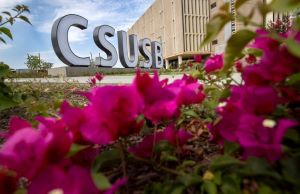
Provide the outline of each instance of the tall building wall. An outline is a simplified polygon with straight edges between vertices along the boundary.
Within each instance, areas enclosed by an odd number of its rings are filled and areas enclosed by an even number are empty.
[[[136,34],[139,39],[148,37],[153,41],[157,41],[161,43],[163,47],[166,63],[175,60],[180,64],[184,58],[185,59],[191,58],[196,54],[202,53],[203,54],[210,54],[211,50],[209,45],[200,50],[200,44],[206,35],[206,23],[209,21],[210,15],[208,8],[211,0],[156,0],[128,31],[129,34]]]
[[[242,23],[235,20],[228,24],[224,28],[212,43],[202,48],[199,47],[206,35],[206,25],[209,21],[219,10],[219,9],[224,3],[229,2],[231,6],[230,7],[232,13],[235,13],[234,5],[236,0],[156,0],[149,8],[136,22],[128,31],[129,34],[137,34],[139,39],[147,37],[153,41],[157,41],[161,43],[163,47],[165,60],[167,66],[170,61],[177,61],[178,64],[181,64],[183,60],[192,58],[196,54],[205,54],[220,53],[224,52],[228,38],[237,31],[246,27]],[[252,8],[259,2],[265,2],[271,0],[249,0],[238,10],[246,16],[250,14]],[[264,19],[256,9],[253,15],[253,20],[260,24]]]

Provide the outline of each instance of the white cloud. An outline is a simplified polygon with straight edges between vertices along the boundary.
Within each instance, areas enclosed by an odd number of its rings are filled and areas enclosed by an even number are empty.
[[[136,20],[142,13],[154,0],[128,0],[124,1],[114,0],[84,0],[86,1],[78,0],[51,0],[53,1],[44,0],[48,5],[54,7],[53,13],[54,13],[52,18],[45,21],[40,21],[40,25],[38,25],[37,30],[41,32],[50,33],[53,24],[56,19],[62,16],[69,14],[77,14],[84,17],[89,21],[89,25],[88,29],[80,32],[80,30],[70,32],[69,38],[70,42],[77,42],[86,40],[87,36],[91,36],[91,33],[95,26],[106,24],[113,26],[117,30],[127,30]]]
[[[11,44],[6,44],[0,43],[0,50],[5,50],[9,49],[13,47]]]
[[[19,4],[23,4],[28,2],[31,0],[0,0],[0,11],[8,9],[12,9],[15,5]]]

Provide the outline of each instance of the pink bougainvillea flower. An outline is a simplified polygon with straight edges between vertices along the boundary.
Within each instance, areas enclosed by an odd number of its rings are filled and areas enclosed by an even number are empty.
[[[252,47],[261,49],[263,51],[263,55],[260,60],[258,64],[248,66],[244,69],[242,77],[246,85],[264,85],[277,83],[283,81],[294,72],[300,70],[299,63],[299,59],[292,55],[284,45],[280,45],[278,41],[274,40],[267,36],[267,32],[262,30],[256,38],[252,46]]]
[[[1,130],[0,135],[0,137],[3,138],[7,138],[13,134],[17,131],[24,128],[30,128],[31,126],[31,124],[25,120],[21,118],[16,116],[12,116],[9,121],[8,127],[9,125],[8,131],[2,132]]]
[[[260,115],[269,114],[273,112],[277,106],[279,104],[280,100],[277,93],[272,87],[266,86],[257,87],[255,86],[235,86],[231,88],[231,94],[232,96],[230,100],[232,101],[234,100],[237,104],[237,105],[241,112],[246,112]]]
[[[72,164],[80,165],[78,166],[86,167],[90,168],[95,160],[95,159],[101,152],[101,147],[95,146],[89,146],[85,147],[70,158]]]
[[[273,50],[273,49],[278,47],[280,44],[279,42],[273,39],[268,36],[269,32],[264,29],[258,29],[256,32],[257,36],[254,40],[253,44],[250,45],[250,47],[265,50]]]
[[[129,148],[129,152],[130,152],[139,157],[146,158],[150,158],[152,155],[154,150],[153,149],[157,143],[161,142],[162,141],[167,141],[169,144],[174,146],[179,152],[183,150],[183,146],[191,137],[192,139],[192,135],[187,132],[183,129],[181,129],[177,131],[174,126],[168,126],[161,132],[157,132],[151,135],[146,136],[143,140],[143,141],[136,145]]]
[[[257,61],[257,59],[254,55],[250,54],[249,56],[245,58],[246,62],[249,64],[255,64]]]
[[[17,189],[17,178],[14,174],[14,172],[10,172],[10,171],[4,169],[0,169],[0,193],[3,194],[14,194]]]
[[[97,188],[92,179],[91,174],[89,169],[73,165],[69,165],[57,164],[59,165],[50,166],[46,169],[41,172],[35,179],[33,179],[28,189],[28,194],[49,193],[54,192],[68,194],[81,194],[85,193],[94,194],[98,194],[101,192]]]
[[[31,180],[41,170],[51,163],[55,163],[63,159],[67,153],[68,153],[72,143],[72,138],[71,134],[66,131],[64,122],[61,120],[57,120],[53,118],[45,118],[39,117],[38,120],[40,123],[38,129],[35,129],[31,127],[27,127],[18,130],[13,134],[10,137],[4,144],[0,152],[0,165],[1,165],[15,171],[18,176],[23,176]]]
[[[282,154],[281,145],[285,132],[290,128],[296,125],[297,123],[293,121],[286,119],[279,120],[277,124],[271,120],[267,120],[263,118],[252,115],[245,115],[241,116],[239,129],[236,133],[238,140],[239,144],[240,144],[244,151],[244,156],[247,158],[251,156],[262,157],[267,159],[270,161],[275,161],[279,159]]]
[[[198,82],[198,80],[190,76],[184,75],[182,79],[178,80],[176,80],[171,84],[166,87],[168,89],[173,92],[176,96],[176,101],[179,106],[183,105],[187,105],[200,103],[204,100],[205,96],[206,95],[202,92],[203,90],[203,85]]]
[[[204,68],[207,73],[209,73],[222,69],[224,65],[223,59],[223,55],[218,54],[216,55],[215,55],[207,59],[207,62],[206,60]]]
[[[96,86],[97,79],[94,77],[93,77],[89,79],[88,82],[92,88],[93,87]]]
[[[95,78],[99,81],[101,81],[104,77],[104,75],[98,72],[98,73],[95,74]]]
[[[194,58],[195,62],[200,63],[202,62],[202,55],[198,54],[200,55],[194,55]]]
[[[155,124],[159,123],[159,122],[173,118],[179,115],[179,108],[176,102],[176,97],[174,93],[166,88],[167,83],[163,81],[159,81],[157,71],[152,78],[148,73],[142,73],[138,69],[133,85],[136,89],[140,95],[143,100],[144,107],[142,111],[146,118],[150,120]]]
[[[79,123],[79,129],[83,137],[91,143],[100,144],[100,145],[109,143],[117,139],[122,136],[127,136],[127,135],[139,132],[142,125],[142,121],[136,121],[141,112],[143,104],[139,94],[133,86],[105,86],[103,87],[97,87],[91,90],[89,98],[90,104],[83,109],[83,122]]]
[[[80,131],[80,127],[85,121],[86,119],[83,110],[77,107],[73,107],[66,101],[64,101],[61,105],[60,110],[60,114],[67,127],[68,130],[72,132],[74,142],[81,144],[87,143],[87,142],[82,135]]]
[[[237,71],[238,72],[242,73],[243,71],[243,65],[241,61],[237,61],[236,63],[235,61],[235,67]]]
[[[70,149],[73,142],[73,134],[69,131],[66,130],[66,126],[63,120],[59,120],[52,118],[47,118],[39,117],[37,118],[36,118],[40,123],[38,127],[42,135],[47,146],[47,149],[44,158],[47,162],[48,163],[55,163],[61,160],[66,156]]]
[[[19,130],[12,135],[3,145],[0,151],[0,165],[5,167],[16,172],[18,176],[22,176],[26,177],[30,179],[35,176],[40,169],[45,165],[44,157],[47,150],[47,146],[44,137],[40,132],[35,129],[31,128],[25,128]]]

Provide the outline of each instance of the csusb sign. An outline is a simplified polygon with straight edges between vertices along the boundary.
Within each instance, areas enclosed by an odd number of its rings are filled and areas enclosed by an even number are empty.
[[[146,68],[163,68],[163,51],[160,43],[146,38],[138,40],[136,35],[129,35],[129,54],[128,49],[127,33],[124,31],[117,31],[119,58],[123,67],[128,68],[132,68],[136,67],[138,63],[139,53],[146,59],[139,65]],[[88,20],[78,15],[71,14],[62,17],[56,20],[52,28],[51,37],[54,50],[59,59],[66,64],[70,66],[85,67],[90,66],[90,57],[80,57],[73,53],[70,47],[68,39],[68,32],[71,27],[76,27],[82,30],[87,29],[88,25]],[[115,30],[113,27],[106,25],[102,25],[95,28],[93,32],[93,38],[96,45],[107,55],[106,59],[100,56],[100,60],[95,61],[97,66],[106,67],[111,67],[115,66],[118,60],[118,55],[116,49],[105,37],[113,37],[115,34]],[[151,47],[151,52],[146,48]]]

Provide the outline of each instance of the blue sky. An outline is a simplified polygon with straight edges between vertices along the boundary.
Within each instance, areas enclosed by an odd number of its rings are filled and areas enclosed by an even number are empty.
[[[89,22],[87,30],[82,31],[79,29],[71,28],[69,36],[70,45],[76,54],[84,57],[89,56],[92,52],[93,57],[98,56],[100,51],[95,45],[92,38],[93,29],[97,26],[106,24],[111,26],[118,30],[127,30],[144,12],[155,0],[0,0],[0,11],[8,10],[17,4],[24,4],[30,7],[31,12],[28,16],[33,24],[32,26],[22,22],[18,22],[11,28],[14,38],[13,42],[6,39],[8,44],[6,45],[0,43],[0,60],[8,64],[13,68],[26,68],[25,62],[27,54],[34,54],[41,53],[41,58],[46,61],[54,63],[56,67],[64,65],[56,56],[53,50],[51,42],[51,31],[52,25],[57,18],[69,14],[77,14],[86,18]],[[110,39],[113,44],[117,47],[117,41],[116,36]]]

